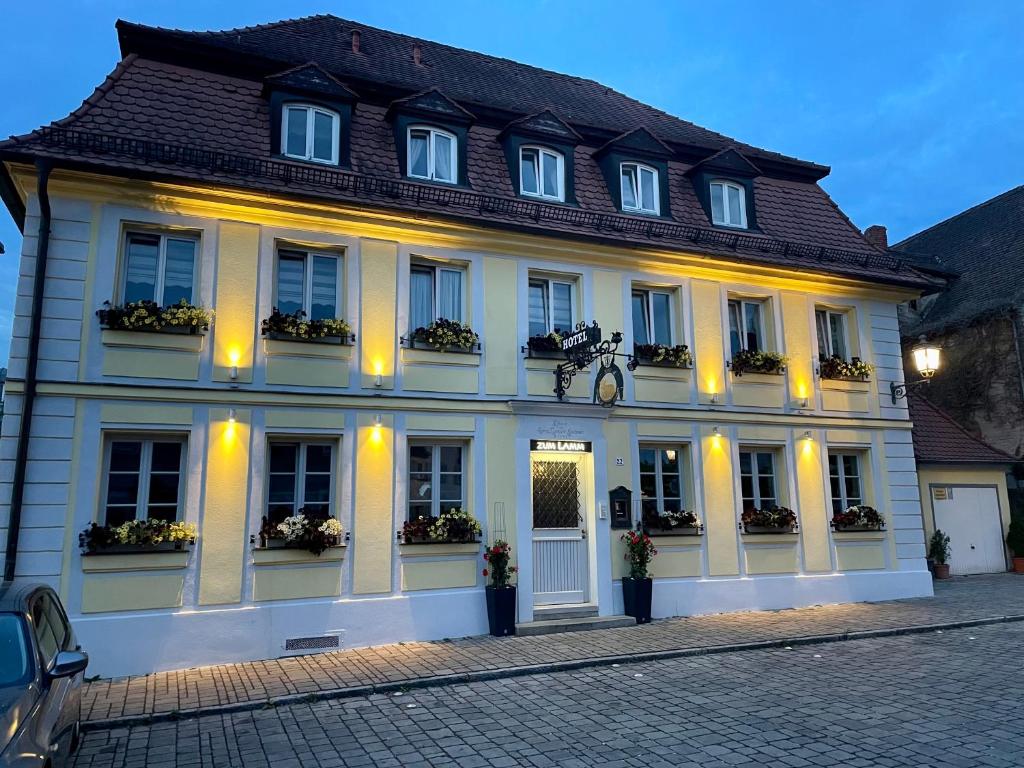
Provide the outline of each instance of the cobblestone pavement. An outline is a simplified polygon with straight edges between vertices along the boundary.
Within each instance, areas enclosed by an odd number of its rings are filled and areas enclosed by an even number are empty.
[[[166,768],[242,766],[279,768],[361,766],[420,768],[427,766],[643,767],[846,766],[854,767],[929,766],[939,768],[1024,766],[1024,668],[1020,660],[1024,623],[1005,624],[783,649],[747,651],[503,679],[210,716],[86,734],[75,768]]]
[[[275,660],[205,667],[87,684],[83,694],[83,720],[100,721],[127,716],[189,711],[223,705],[267,701],[281,696],[347,689],[443,676],[604,657],[701,648],[868,630],[882,630],[1024,614],[1024,577],[1001,575],[962,578],[936,584],[936,597],[883,603],[838,605],[769,612],[751,612],[662,620],[643,626],[541,636],[505,638],[478,637],[440,642],[397,644]]]

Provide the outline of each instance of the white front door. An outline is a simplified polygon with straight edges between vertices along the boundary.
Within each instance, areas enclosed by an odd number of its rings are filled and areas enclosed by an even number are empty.
[[[963,575],[1006,571],[1002,526],[997,492],[994,487],[938,486],[931,489],[935,526],[950,537],[950,572],[954,575]]]
[[[588,566],[585,518],[586,503],[585,478],[588,465],[585,455],[533,452],[531,458],[534,605],[583,603],[587,601],[587,582]]]

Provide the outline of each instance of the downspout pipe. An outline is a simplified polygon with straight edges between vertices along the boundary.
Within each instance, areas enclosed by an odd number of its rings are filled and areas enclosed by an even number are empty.
[[[13,581],[15,575],[22,515],[26,470],[36,389],[40,330],[51,223],[51,211],[48,193],[48,183],[52,165],[49,161],[38,160],[36,164],[38,183],[38,196],[40,215],[37,242],[26,367],[10,503],[4,570],[4,581]]]

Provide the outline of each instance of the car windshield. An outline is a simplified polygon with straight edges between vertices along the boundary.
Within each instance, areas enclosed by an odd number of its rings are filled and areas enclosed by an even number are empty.
[[[0,687],[15,685],[26,681],[29,675],[29,659],[23,621],[19,615],[11,613],[0,613]]]

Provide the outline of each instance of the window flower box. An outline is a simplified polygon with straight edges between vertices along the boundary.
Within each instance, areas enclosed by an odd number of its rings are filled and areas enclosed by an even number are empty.
[[[302,549],[318,556],[328,549],[338,547],[343,536],[347,537],[340,522],[332,516],[325,517],[308,516],[305,512],[305,508],[300,508],[295,515],[287,517],[280,523],[273,524],[264,516],[258,536],[261,549]],[[254,544],[256,535],[249,540]]]
[[[854,381],[861,382],[868,381],[875,367],[871,364],[865,362],[855,356],[849,361],[837,356],[833,356],[820,359],[819,366],[819,377],[826,380]]]
[[[351,328],[345,320],[330,318],[315,320],[304,320],[305,312],[301,310],[294,313],[281,313],[275,306],[270,317],[263,320],[261,324],[261,334],[270,339],[278,340],[341,345],[351,345],[355,339],[351,332]]]
[[[398,533],[398,538],[401,543],[408,545],[435,544],[474,544],[479,543],[482,530],[480,523],[467,511],[459,508],[453,508],[440,513],[438,517],[422,516],[404,523],[403,527]]]
[[[543,335],[532,336],[528,340],[525,350],[529,358],[567,360],[565,352],[561,349],[562,335],[557,331]]]
[[[162,307],[151,301],[130,302],[123,305],[114,305],[108,301],[104,302],[103,308],[96,311],[101,327],[108,330],[183,335],[201,334],[208,330],[213,318],[213,311],[193,305],[182,299],[178,304]]]
[[[141,554],[165,552],[188,551],[191,547],[192,541],[162,541],[155,544],[113,544],[97,550],[87,550],[83,552],[83,556],[96,556],[130,554]]]
[[[668,368],[680,368],[684,369],[691,368],[693,364],[692,354],[686,345],[643,344],[634,346],[633,356],[641,365]]]
[[[765,534],[796,533],[798,524],[795,513],[789,508],[778,506],[764,509],[751,508],[742,513],[740,525],[743,532],[749,534]]]
[[[480,351],[479,336],[467,325],[457,321],[440,318],[427,326],[416,328],[403,342],[410,348],[441,352],[464,353],[476,353]]]
[[[117,526],[100,525],[94,522],[79,534],[79,544],[84,555],[125,554],[186,551],[195,541],[199,531],[194,523],[177,521],[169,522],[158,519],[132,520]]]
[[[857,532],[880,531],[884,529],[885,519],[876,509],[867,505],[854,505],[841,512],[834,513],[831,524],[835,532]]]
[[[780,353],[772,352],[751,352],[744,349],[735,354],[729,364],[730,369],[734,376],[741,376],[746,373],[782,376],[785,372],[788,358]]]
[[[693,512],[680,511],[663,514],[648,513],[643,516],[643,530],[650,537],[669,536],[699,536],[703,534],[703,526]]]

